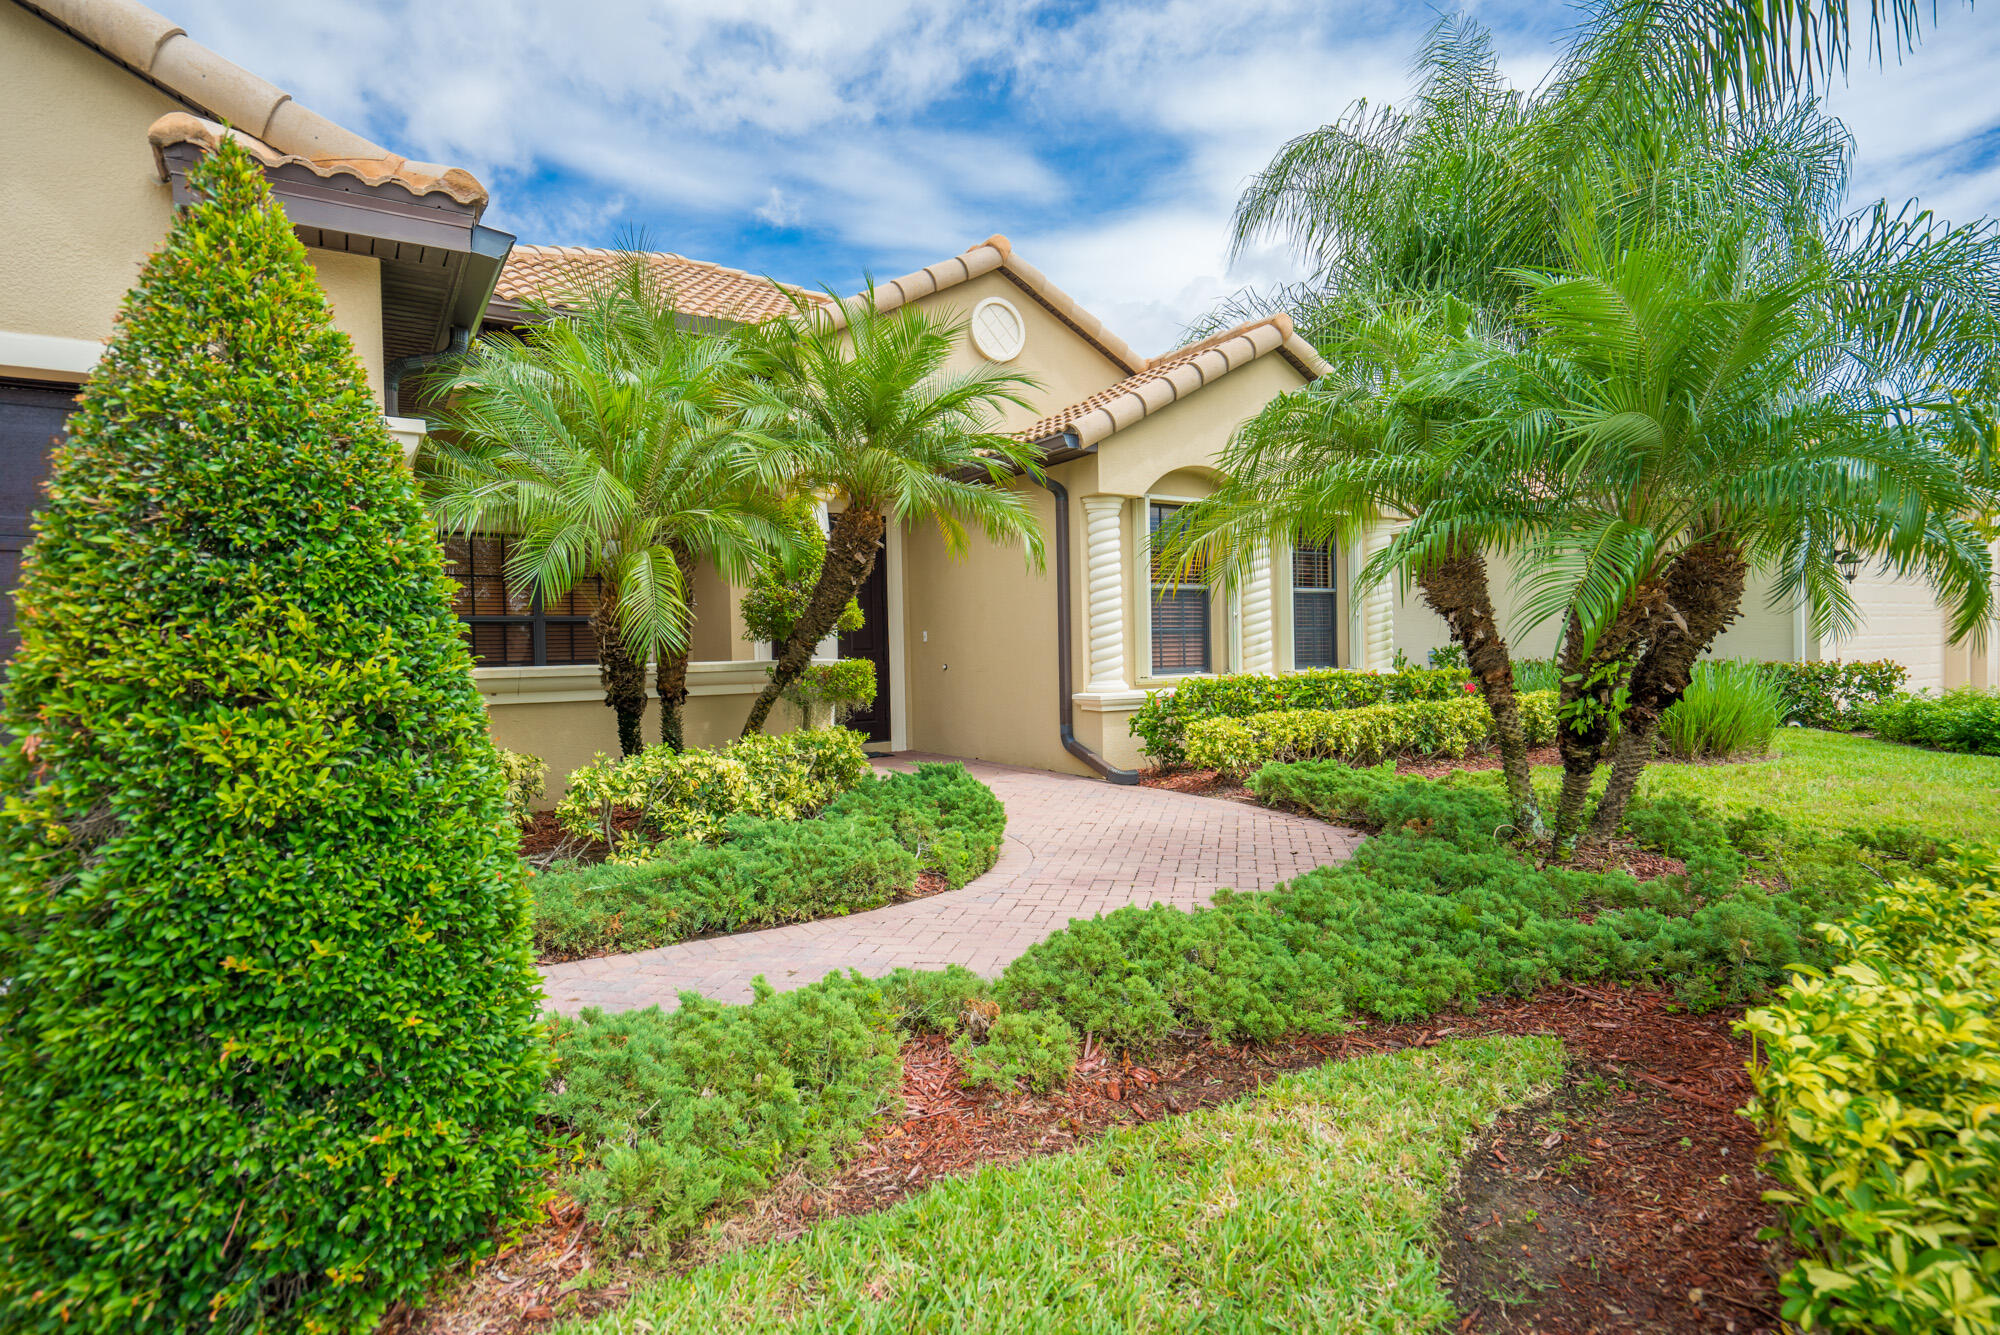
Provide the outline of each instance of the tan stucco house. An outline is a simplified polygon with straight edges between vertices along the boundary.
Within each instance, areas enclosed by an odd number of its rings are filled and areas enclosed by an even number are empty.
[[[873,659],[880,691],[874,712],[854,721],[877,745],[1121,777],[1141,760],[1126,723],[1147,694],[1196,673],[1389,666],[1399,649],[1417,658],[1446,639],[1444,624],[1419,603],[1386,588],[1349,596],[1380,533],[1353,550],[1273,550],[1234,591],[1156,583],[1147,534],[1176,506],[1209,494],[1223,447],[1243,420],[1326,369],[1280,314],[1153,358],[1142,357],[998,236],[876,290],[881,305],[945,307],[969,321],[963,356],[1017,366],[1043,386],[1033,406],[1003,423],[1044,450],[1049,485],[1015,480],[1051,538],[1046,569],[1030,569],[1021,551],[976,540],[967,560],[952,561],[934,530],[892,525],[863,602],[868,626],[823,651]],[[191,161],[232,132],[261,160],[382,400],[387,423],[414,452],[425,430],[403,378],[480,330],[519,325],[528,298],[558,299],[577,267],[610,262],[611,251],[522,245],[480,222],[488,194],[465,170],[408,160],[333,123],[201,46],[170,21],[131,0],[0,0],[0,93],[10,124],[9,190],[0,193],[0,592],[12,588],[51,442],[96,360],[120,299],[165,231]],[[504,536],[448,539],[479,683],[501,744],[543,755],[556,779],[616,743],[597,679],[588,587],[550,608],[507,584]],[[1945,644],[1943,614],[1922,586],[1867,572],[1854,583],[1867,623],[1853,638],[1823,644],[1798,613],[1767,609],[1761,588],[1718,652],[1756,658],[1893,657],[1910,667],[1912,686],[2000,685],[2000,626],[1983,653]],[[743,640],[739,591],[709,571],[700,574],[687,736],[699,745],[732,737],[765,678],[768,647]],[[771,318],[791,305],[770,280],[680,255],[651,256],[691,323],[716,328]],[[0,659],[12,646],[12,601],[0,597]],[[1552,631],[1521,637],[1520,653],[1548,653]],[[1496,581],[1504,618],[1511,591]]]

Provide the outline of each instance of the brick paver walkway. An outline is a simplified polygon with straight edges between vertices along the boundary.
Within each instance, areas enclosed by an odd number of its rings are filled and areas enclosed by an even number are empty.
[[[760,973],[782,991],[849,967],[877,977],[898,967],[937,968],[956,962],[989,976],[1066,922],[1132,904],[1196,905],[1224,885],[1255,890],[1349,856],[1361,836],[1323,822],[1226,801],[974,761],[967,767],[999,796],[1009,816],[1006,841],[996,867],[960,890],[858,914],[542,968],[550,1007],[569,1014],[589,1005],[614,1010],[655,1004],[673,1005],[680,991],[690,989],[729,1002],[749,999],[751,978]],[[906,753],[878,763],[903,769],[929,757]]]

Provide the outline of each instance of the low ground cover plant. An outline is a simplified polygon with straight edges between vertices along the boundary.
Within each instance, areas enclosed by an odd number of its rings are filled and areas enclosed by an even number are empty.
[[[1712,759],[1765,754],[1788,709],[1780,676],[1771,666],[1742,660],[1713,660],[1696,665],[1684,696],[1660,716],[1659,738],[1662,749],[1677,760]]]
[[[1481,697],[1461,691],[1456,698],[1370,705],[1338,710],[1299,709],[1202,720],[1187,726],[1184,754],[1191,765],[1242,775],[1267,763],[1332,758],[1368,766],[1396,756],[1431,757],[1464,755],[1488,739],[1492,727],[1491,714]],[[1555,695],[1533,692],[1519,697],[1524,732],[1530,745],[1545,745],[1555,737]]]
[[[1079,1150],[947,1178],[887,1211],[828,1221],[796,1239],[745,1250],[643,1290],[618,1311],[561,1328],[575,1334],[729,1330],[751,1311],[760,1330],[905,1335],[912,1331],[1276,1329],[1428,1330],[1456,1315],[1430,1248],[1430,1231],[1460,1158],[1493,1115],[1553,1088],[1562,1068],[1556,1039],[1481,1038],[1335,1063],[1273,1082],[1240,1102],[1113,1132]]]
[[[560,825],[578,838],[601,839],[611,847],[610,861],[635,862],[657,857],[677,843],[713,841],[721,837],[728,821],[737,816],[792,820],[810,816],[868,776],[868,764],[861,735],[845,728],[815,728],[740,738],[715,751],[680,751],[660,746],[620,760],[604,757],[570,774],[567,791],[555,809]]]
[[[695,936],[805,921],[878,907],[915,888],[920,871],[935,871],[955,889],[992,866],[1006,828],[1004,810],[992,792],[957,764],[926,763],[915,772],[868,778],[826,806],[815,819],[781,820],[739,815],[725,819],[717,844],[683,840],[666,844],[646,860],[544,873],[531,881],[535,946],[542,959],[569,959],[656,947]]]
[[[1506,803],[1489,786],[1435,781],[1323,761],[1264,767],[1250,783],[1259,798],[1378,829],[1349,862],[1306,874],[1269,892],[1223,892],[1205,909],[1128,908],[1072,925],[1030,948],[1002,974],[993,995],[1005,1011],[1054,1010],[1076,1028],[1117,1046],[1146,1049],[1176,1030],[1200,1030],[1222,1040],[1335,1030],[1356,1014],[1406,1019],[1473,1004],[1484,994],[1527,991],[1555,980],[1609,977],[1672,986],[1695,1005],[1762,996],[1795,960],[1822,958],[1811,924],[1850,910],[1881,882],[1851,846],[1795,840],[1769,812],[1728,822],[1688,800],[1636,803],[1631,826],[1639,841],[1686,862],[1686,871],[1641,882],[1626,873],[1536,867],[1509,846]],[[1793,883],[1774,891],[1746,875],[1754,865],[1767,880],[1775,872]]]
[[[1976,1331],[2000,1327],[1996,1266],[2000,1260],[2000,1038],[2000,852],[1988,846],[1923,878],[1903,880],[1852,918],[1823,929],[1840,962],[1828,972],[1803,971],[1773,1006],[1749,1013],[1742,1026],[1758,1041],[1757,1097],[1749,1111],[1766,1129],[1767,1170],[1780,1181],[1792,1242],[1804,1256],[1782,1280],[1785,1321],[1804,1328]]]
[[[1935,697],[1925,693],[1900,694],[1857,711],[1856,720],[1885,740],[1926,746],[1948,751],[1982,755],[2000,755],[2000,693],[1964,686]]]
[[[1186,764],[1185,737],[1190,725],[1204,719],[1235,718],[1281,710],[1343,710],[1362,706],[1420,700],[1448,700],[1464,694],[1468,676],[1462,667],[1403,668],[1392,672],[1362,672],[1340,669],[1309,670],[1278,675],[1234,674],[1186,679],[1170,691],[1154,691],[1129,721],[1131,735],[1141,738],[1145,752],[1158,764]]]
[[[551,1045],[555,1060],[544,1114],[560,1129],[573,1169],[564,1185],[616,1240],[656,1251],[689,1232],[713,1209],[746,1199],[792,1168],[826,1170],[893,1106],[899,1073],[895,1017],[877,985],[857,975],[835,975],[789,992],[776,993],[759,978],[752,1003],[732,1006],[686,992],[672,1013],[653,1008],[608,1014],[594,1010],[555,1023]]]
[[[1035,1092],[1046,1093],[1067,1084],[1079,1053],[1076,1031],[1060,1016],[1046,1010],[1003,1014],[994,1019],[982,1040],[971,1033],[962,1033],[951,1048],[960,1061],[966,1085],[1009,1090],[1022,1083]]]

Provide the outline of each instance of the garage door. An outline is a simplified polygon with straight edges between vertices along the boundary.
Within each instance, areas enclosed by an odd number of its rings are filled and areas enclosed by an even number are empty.
[[[0,596],[0,662],[11,659],[17,641],[13,592],[18,581],[22,553],[29,539],[31,513],[41,499],[41,485],[48,473],[51,447],[64,431],[66,420],[73,408],[77,387],[0,380]]]

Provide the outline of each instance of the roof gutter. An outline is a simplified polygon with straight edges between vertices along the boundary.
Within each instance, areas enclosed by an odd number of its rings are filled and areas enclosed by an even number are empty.
[[[1073,639],[1070,590],[1071,555],[1069,501],[1066,488],[1047,474],[1037,479],[1031,472],[1028,476],[1050,492],[1055,506],[1054,542],[1056,550],[1057,653],[1060,739],[1065,750],[1107,781],[1124,786],[1137,785],[1139,773],[1114,766],[1075,737],[1072,666]],[[1079,449],[1075,436],[1066,435],[1064,439],[1071,449]]]
[[[463,324],[452,329],[448,346],[442,351],[401,357],[389,361],[384,368],[385,390],[383,395],[392,415],[400,412],[400,390],[402,381],[407,372],[425,370],[445,361],[463,355],[470,347],[471,329]]]

